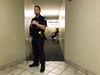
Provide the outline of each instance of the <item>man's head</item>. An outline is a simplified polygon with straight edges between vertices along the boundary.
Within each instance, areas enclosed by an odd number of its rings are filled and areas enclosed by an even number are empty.
[[[41,9],[37,4],[34,8],[34,11],[35,15],[40,15]]]
[[[58,30],[58,28],[55,29]]]

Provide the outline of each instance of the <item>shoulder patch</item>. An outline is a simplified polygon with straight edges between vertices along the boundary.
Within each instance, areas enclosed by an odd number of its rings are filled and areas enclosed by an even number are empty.
[[[46,18],[43,19],[46,21]]]

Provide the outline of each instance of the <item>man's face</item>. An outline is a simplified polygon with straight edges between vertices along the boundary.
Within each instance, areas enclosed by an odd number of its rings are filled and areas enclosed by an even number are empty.
[[[34,10],[35,15],[39,15],[41,11],[38,7],[35,7]]]

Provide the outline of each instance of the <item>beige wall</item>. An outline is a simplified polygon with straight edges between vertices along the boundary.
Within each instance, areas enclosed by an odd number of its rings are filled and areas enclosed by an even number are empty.
[[[24,17],[25,23],[25,38],[28,38],[29,27],[32,19],[35,15],[34,14],[34,5],[31,0],[24,0],[24,15],[25,19]],[[25,45],[25,56],[27,56],[29,54],[30,48],[26,40]]]
[[[22,0],[0,0],[0,66],[3,65],[7,64],[14,61],[21,59],[25,57],[25,41],[24,37],[25,39],[24,32],[24,1]]]
[[[70,2],[67,1],[69,0],[66,0],[66,22],[65,33],[66,31],[65,36],[65,59],[67,59],[81,66],[86,69],[91,71],[99,75],[100,75],[100,7],[99,9],[100,5],[100,0],[73,0]]]
[[[64,45],[65,37],[65,0],[63,0],[63,1],[60,12],[58,25],[59,31],[60,34],[58,38],[59,38],[59,40],[62,52],[64,53],[64,47],[65,43]]]

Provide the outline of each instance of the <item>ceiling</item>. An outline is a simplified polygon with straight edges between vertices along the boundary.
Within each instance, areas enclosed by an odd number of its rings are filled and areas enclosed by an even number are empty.
[[[41,11],[44,17],[45,15],[46,19],[58,19],[59,15],[58,13],[60,13],[60,11],[62,3],[63,0],[31,0],[35,5],[39,5],[41,7]],[[44,14],[44,12],[45,12],[45,13]],[[56,15],[56,13],[57,13],[57,14]]]

